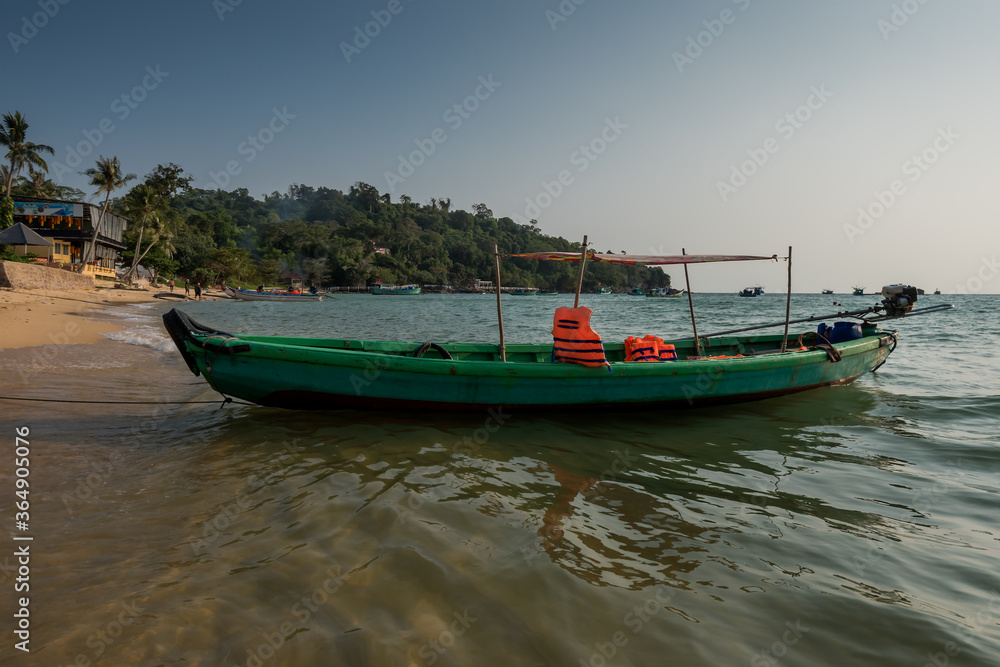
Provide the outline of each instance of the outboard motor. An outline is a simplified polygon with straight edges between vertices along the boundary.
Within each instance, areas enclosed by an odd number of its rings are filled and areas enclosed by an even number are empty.
[[[881,293],[885,298],[881,301],[887,317],[900,317],[905,315],[912,310],[914,304],[917,300],[918,293],[916,288],[908,285],[898,284],[895,284],[882,287]]]

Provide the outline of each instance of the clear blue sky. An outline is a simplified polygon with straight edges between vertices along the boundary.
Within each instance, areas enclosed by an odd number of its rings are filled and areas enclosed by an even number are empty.
[[[998,205],[1000,73],[1000,4],[989,0],[842,0],[837,2],[734,0],[704,2],[564,0],[453,1],[381,0],[352,3],[183,0],[143,4],[121,0],[6,0],[0,9],[3,111],[21,110],[31,125],[29,138],[57,149],[49,164],[55,181],[87,190],[82,171],[100,154],[119,156],[125,169],[143,176],[159,163],[178,162],[203,187],[247,188],[255,197],[299,183],[346,190],[358,180],[423,203],[444,196],[463,209],[484,201],[498,217],[537,218],[544,232],[576,240],[587,233],[600,251],[783,254],[794,245],[796,292],[907,282],[930,290],[1000,292]],[[784,265],[692,267],[697,288],[727,292],[756,281],[782,291]],[[75,166],[73,150],[93,151]]]

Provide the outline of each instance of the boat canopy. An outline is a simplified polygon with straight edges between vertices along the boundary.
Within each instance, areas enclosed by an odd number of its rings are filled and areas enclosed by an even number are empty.
[[[600,253],[588,251],[586,260],[596,262],[606,262],[631,265],[655,265],[684,264],[731,261],[767,260],[778,260],[777,255],[767,256],[732,255],[624,255]],[[581,258],[581,252],[534,252],[530,253],[508,254],[504,258],[521,258],[541,260],[579,262]]]

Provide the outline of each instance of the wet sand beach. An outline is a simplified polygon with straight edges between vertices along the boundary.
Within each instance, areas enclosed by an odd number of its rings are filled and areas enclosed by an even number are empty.
[[[0,288],[0,349],[55,344],[94,344],[104,339],[100,334],[123,329],[118,325],[93,315],[93,311],[109,306],[142,303],[184,302],[183,288],[175,288],[173,293],[166,289],[118,289],[111,287],[96,287],[91,289],[32,290]]]

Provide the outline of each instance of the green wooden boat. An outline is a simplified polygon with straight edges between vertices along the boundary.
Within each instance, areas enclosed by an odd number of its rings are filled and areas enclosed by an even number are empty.
[[[430,410],[483,410],[495,406],[544,411],[683,408],[763,399],[820,387],[848,383],[882,365],[896,345],[897,334],[865,322],[859,339],[829,345],[812,332],[789,338],[789,351],[781,352],[781,334],[719,336],[701,342],[702,357],[696,357],[692,339],[665,341],[676,346],[679,361],[625,362],[624,342],[605,342],[609,368],[551,362],[552,344],[506,345],[506,361],[501,361],[499,345],[483,344],[401,342],[234,335],[199,324],[175,308],[163,316],[164,324],[194,375],[202,375],[219,393],[261,405],[301,409],[360,408]]]

